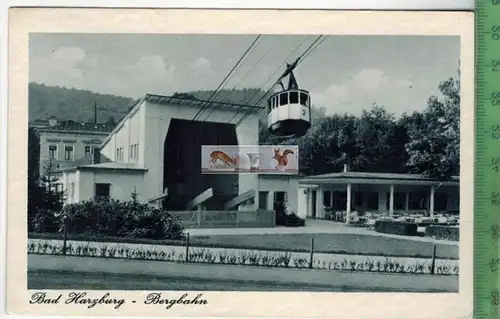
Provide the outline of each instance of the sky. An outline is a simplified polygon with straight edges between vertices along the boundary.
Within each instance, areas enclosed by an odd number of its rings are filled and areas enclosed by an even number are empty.
[[[176,92],[216,89],[255,39],[257,35],[186,35],[80,34],[31,34],[30,39],[30,81],[48,85],[89,90],[100,93],[138,98],[148,93],[170,95]],[[460,55],[460,40],[458,36],[388,36],[330,35],[301,61],[295,72],[299,87],[310,91],[313,105],[325,108],[327,114],[344,113],[359,115],[363,109],[369,109],[375,102],[396,115],[406,112],[420,111],[424,109],[430,96],[439,94],[438,87],[439,83],[457,74]],[[258,87],[267,91],[285,69],[284,62],[294,62],[316,39],[318,35],[263,35],[230,77],[224,88]]]

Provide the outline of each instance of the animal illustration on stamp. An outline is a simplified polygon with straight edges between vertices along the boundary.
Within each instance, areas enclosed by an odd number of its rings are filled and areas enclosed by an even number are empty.
[[[232,157],[221,151],[213,151],[212,153],[211,151],[209,163],[212,168],[235,168],[239,165],[239,161],[238,157]]]
[[[281,153],[280,155],[280,149],[278,148],[279,149],[274,149],[274,155],[273,159],[276,161],[277,165],[276,164],[276,169],[283,169],[287,166],[289,161],[288,159],[288,155],[291,154],[293,155],[294,153],[292,150],[288,149],[284,150],[282,155]]]

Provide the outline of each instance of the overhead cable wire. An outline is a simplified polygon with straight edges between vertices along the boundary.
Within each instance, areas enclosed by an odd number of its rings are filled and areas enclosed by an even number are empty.
[[[308,36],[306,36],[296,48],[287,56],[285,60],[279,67],[264,83],[261,87],[265,87],[269,81],[270,81],[279,73],[282,68],[287,62],[302,46],[305,42],[307,40]],[[241,104],[245,104],[252,105],[250,104],[252,100],[259,92],[259,90],[255,90],[257,91],[246,101]],[[239,109],[231,118],[227,123],[231,123],[237,116],[240,113]],[[265,92],[264,96],[267,94]]]
[[[267,91],[247,112],[236,124],[236,128],[237,127],[251,114],[253,109],[257,107],[258,107],[259,103],[272,91],[278,82],[277,80]],[[324,35],[320,35],[303,53],[297,60],[297,66],[302,62],[319,46],[319,44],[315,46],[316,42],[317,44],[323,36]]]
[[[193,119],[193,121],[197,119],[197,118],[204,110],[211,101],[213,97],[217,94],[218,90],[222,87],[232,74],[234,71],[240,64],[250,51],[253,47],[256,42],[262,37],[259,34],[256,38],[247,49],[240,58],[234,66],[229,72],[218,87],[216,89],[196,114]]]
[[[273,51],[274,47],[275,46],[271,46],[267,52],[263,55],[261,57],[248,71],[240,80],[236,82],[232,89],[228,92],[228,94],[224,96],[221,100],[222,102],[226,101],[230,102],[230,98],[236,89],[238,84],[240,83],[252,73],[252,72],[270,52]],[[205,116],[204,121],[206,121],[209,117],[209,116],[217,109],[213,108],[207,116]]]

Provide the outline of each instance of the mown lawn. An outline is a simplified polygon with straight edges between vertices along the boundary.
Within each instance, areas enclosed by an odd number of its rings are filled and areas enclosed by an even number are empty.
[[[135,290],[194,291],[264,291],[327,292],[407,292],[406,289],[387,288],[379,283],[370,287],[356,288],[343,285],[334,286],[328,285],[295,284],[293,283],[287,284],[271,282],[251,282],[233,281],[207,280],[184,278],[173,278],[149,276],[102,274],[81,273],[75,272],[45,271],[28,271],[28,289],[35,290],[119,290],[133,291]],[[436,286],[420,292],[450,292],[445,288],[440,288],[438,283]],[[440,278],[435,279],[439,282]]]
[[[100,274],[78,273],[74,272],[70,273],[51,271],[28,271],[28,289],[33,289],[96,290],[170,290],[174,291],[179,290],[188,291],[192,290],[199,291],[315,291],[336,292],[349,291],[349,289],[337,287],[302,285],[270,283],[263,283],[218,281],[183,278],[169,278],[150,276]],[[374,291],[378,291],[375,287]]]
[[[432,257],[433,245],[436,245],[436,258],[458,259],[460,246],[451,244],[437,244],[421,241],[363,234],[263,234],[261,235],[228,235],[194,236],[190,237],[190,246],[197,247],[240,248],[277,251],[304,252],[309,252],[311,247],[311,240],[314,236],[314,251],[321,253],[391,256],[396,257]],[[159,240],[127,238],[79,236],[68,236],[68,240],[148,244],[159,245],[186,245],[185,240]],[[61,234],[29,234],[29,238],[46,239],[62,239]]]

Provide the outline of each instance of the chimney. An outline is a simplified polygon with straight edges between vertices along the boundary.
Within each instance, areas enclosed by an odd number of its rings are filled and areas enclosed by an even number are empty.
[[[343,172],[349,172],[349,166],[346,164],[344,164]]]
[[[100,149],[96,147],[94,149],[93,155],[93,159],[92,164],[100,164],[101,160],[101,158]]]

